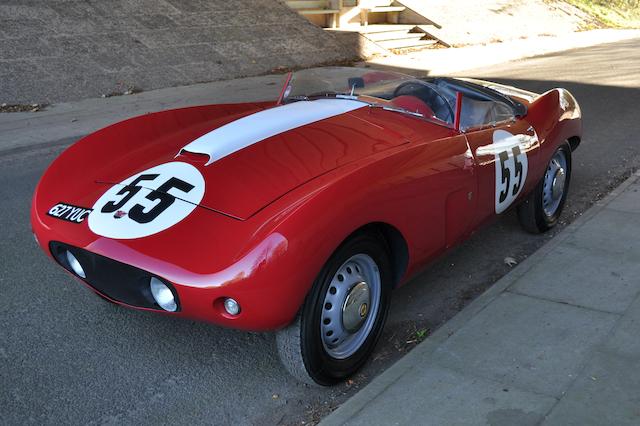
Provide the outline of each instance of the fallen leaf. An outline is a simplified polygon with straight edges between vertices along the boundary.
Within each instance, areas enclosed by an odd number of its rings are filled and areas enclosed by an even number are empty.
[[[504,263],[510,267],[512,267],[518,264],[518,262],[512,257],[505,257],[504,259]]]

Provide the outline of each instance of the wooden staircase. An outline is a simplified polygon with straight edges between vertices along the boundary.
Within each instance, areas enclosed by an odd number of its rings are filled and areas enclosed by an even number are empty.
[[[411,20],[409,24],[401,24],[403,13],[415,13],[410,11],[403,5],[402,0],[284,0],[287,5],[314,23],[338,34],[344,40],[353,40],[353,38],[345,33],[359,33],[378,55],[382,52],[388,52],[396,54],[401,54],[424,49],[450,46],[436,35],[441,26],[422,15],[418,19],[419,24]]]
[[[342,7],[342,0],[337,0],[335,3],[330,0],[286,0],[287,7],[288,6],[309,19],[313,16],[328,16],[330,19],[329,23],[321,26],[327,26],[333,28],[339,27],[339,17]]]
[[[402,54],[424,49],[428,48],[447,47],[447,45],[434,37],[418,26],[394,24],[390,25],[374,24],[363,27],[358,31],[366,38],[379,46],[396,54]]]

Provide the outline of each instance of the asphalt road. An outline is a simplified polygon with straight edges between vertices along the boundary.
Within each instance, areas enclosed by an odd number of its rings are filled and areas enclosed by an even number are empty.
[[[33,240],[28,222],[31,193],[44,169],[62,149],[59,143],[46,145],[0,155],[0,424],[125,424],[167,422],[202,424],[297,424],[318,419],[414,346],[424,330],[434,330],[509,270],[503,261],[506,255],[521,260],[553,236],[532,236],[521,231],[513,213],[477,234],[394,294],[391,316],[373,360],[351,382],[328,390],[299,384],[288,376],[278,362],[272,335],[246,333],[127,310],[102,301],[65,274],[42,254]],[[545,56],[472,72],[467,75],[499,80],[539,92],[560,85],[572,91],[583,108],[586,138],[574,157],[574,177],[565,216],[568,222],[640,166],[640,122],[636,107],[640,98],[640,39]]]

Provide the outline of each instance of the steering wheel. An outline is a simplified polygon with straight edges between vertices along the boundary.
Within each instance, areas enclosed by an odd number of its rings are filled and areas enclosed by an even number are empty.
[[[435,89],[422,82],[411,81],[400,84],[394,91],[393,98],[405,95],[414,96],[422,100],[431,107],[435,114],[435,117],[447,123],[453,123],[455,115],[451,107],[444,96]]]

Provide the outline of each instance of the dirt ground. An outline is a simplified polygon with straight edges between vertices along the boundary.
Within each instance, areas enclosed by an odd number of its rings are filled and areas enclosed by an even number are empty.
[[[591,28],[597,25],[592,17],[579,9],[563,1],[547,0],[458,0],[454,1],[444,0],[431,0],[427,2],[420,0],[403,0],[402,3],[436,22],[443,27],[437,33],[442,39],[455,46],[493,43],[544,35],[558,35]]]

